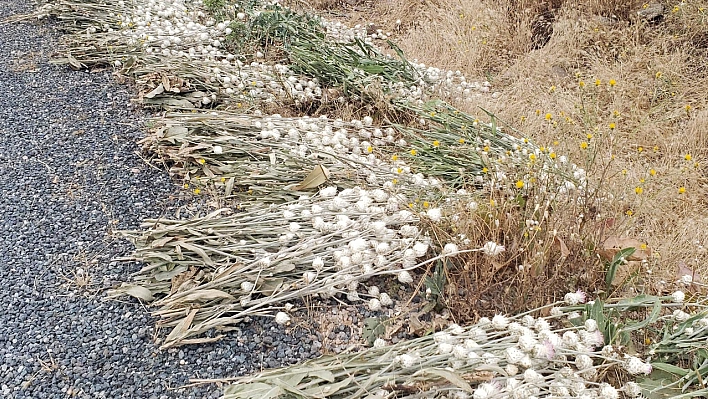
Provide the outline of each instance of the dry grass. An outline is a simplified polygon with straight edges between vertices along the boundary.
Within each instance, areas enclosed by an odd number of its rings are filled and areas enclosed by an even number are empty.
[[[705,249],[708,233],[702,227],[708,220],[705,173],[708,151],[708,2],[663,2],[663,17],[649,21],[640,18],[637,12],[650,6],[637,1],[589,0],[579,2],[512,0],[501,1],[391,0],[373,3],[322,2],[317,4],[331,12],[336,3],[350,25],[372,22],[385,31],[391,31],[409,59],[442,68],[461,71],[471,80],[489,80],[499,97],[485,96],[457,106],[473,114],[481,114],[478,106],[488,110],[541,145],[549,146],[586,169],[600,201],[584,209],[569,207],[553,210],[544,227],[555,231],[572,252],[561,260],[553,234],[539,234],[544,259],[532,260],[530,255],[508,255],[506,267],[524,265],[536,267],[545,277],[520,278],[513,270],[504,277],[504,269],[475,258],[467,259],[467,267],[456,275],[456,282],[475,294],[465,312],[488,308],[509,311],[532,298],[539,286],[549,287],[541,297],[548,298],[572,285],[595,288],[602,267],[593,248],[607,236],[631,237],[647,244],[654,254],[642,267],[639,290],[659,291],[676,279],[677,264],[683,262],[703,276],[708,274]],[[490,229],[489,221],[479,220],[462,227],[471,238],[498,240],[519,249],[519,214]],[[487,302],[503,297],[515,298],[485,306],[485,294],[492,293]],[[497,217],[513,213],[498,210]]]

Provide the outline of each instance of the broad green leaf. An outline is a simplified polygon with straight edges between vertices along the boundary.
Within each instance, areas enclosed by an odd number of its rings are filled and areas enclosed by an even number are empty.
[[[652,362],[651,365],[653,369],[665,371],[665,372],[676,375],[682,377],[689,373],[689,370],[684,369],[680,367],[670,364],[659,362]]]

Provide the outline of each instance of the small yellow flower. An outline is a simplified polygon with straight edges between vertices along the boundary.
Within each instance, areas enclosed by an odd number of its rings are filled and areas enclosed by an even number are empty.
[[[639,182],[640,180],[640,183],[645,183],[645,179],[644,178],[640,178]]]
[[[620,116],[620,112],[618,110],[614,110],[613,112],[613,116],[617,118]]]
[[[524,187],[524,182],[522,180],[518,180],[520,181],[517,181],[515,185],[517,189],[520,189]]]
[[[633,211],[630,209],[629,209],[624,213],[628,216],[631,217],[633,215]]]
[[[465,139],[463,138],[461,138],[458,140],[460,144],[464,144],[465,143]]]
[[[398,155],[395,154],[391,157],[392,161],[397,161],[398,159]]]
[[[414,204],[413,203],[409,203],[408,206],[409,208],[413,208],[414,206]]]
[[[430,205],[428,201],[424,201],[423,203],[423,207],[425,208],[429,208]]]
[[[591,140],[593,138],[593,134],[590,133],[589,132],[586,136],[588,140]]]
[[[553,84],[549,89],[549,92],[553,93],[554,91],[555,93],[556,88]]]
[[[656,71],[655,77],[656,79],[660,79],[662,76],[663,75],[662,72],[658,71],[657,73]]]
[[[643,192],[643,188],[638,186],[634,188],[636,189],[634,190],[637,195],[641,195]]]
[[[186,182],[183,186],[184,189],[188,189],[189,188],[189,184],[187,183]]]
[[[542,146],[542,147],[539,148],[540,152],[544,153],[545,151],[546,153],[546,148]]]
[[[434,147],[438,147],[440,146],[440,142],[438,140],[434,140],[436,141],[432,141],[434,142],[432,143]]]
[[[431,113],[430,111],[430,116],[433,117],[437,116],[436,115],[436,114],[433,110]]]
[[[623,175],[627,175],[627,171],[628,173],[627,169],[623,169],[622,172]]]
[[[686,154],[684,157],[684,158],[686,161],[690,161],[692,160],[692,156],[689,152],[689,154]]]
[[[584,141],[580,143],[580,148],[583,149],[587,149],[588,147],[588,143],[585,141]]]
[[[637,149],[639,153],[643,152],[644,150],[645,149],[641,146],[639,147],[637,148],[639,149]]]
[[[653,148],[653,152],[655,152],[655,153],[659,151],[659,147],[655,145]]]
[[[490,148],[489,146],[485,146],[484,148],[483,146],[483,151],[485,152],[489,152]]]
[[[581,80],[580,82],[579,80],[579,86],[580,88],[584,88],[585,86],[585,82]]]
[[[536,109],[535,113],[536,113],[537,116],[539,116],[541,112],[541,111],[540,109]]]
[[[532,154],[529,155],[529,159],[532,161],[535,161],[536,159],[536,155],[532,153]]]
[[[600,79],[596,79],[594,82],[595,86],[599,86],[601,85],[601,81]]]
[[[394,185],[398,184],[398,179],[393,179],[392,182],[393,186]]]
[[[397,167],[397,173],[400,174],[403,172],[403,169],[399,167],[398,169]]]
[[[646,250],[647,249],[647,245],[646,243],[642,243],[640,246],[641,251],[642,250]]]
[[[201,191],[199,188],[194,189],[193,191],[195,195],[199,195]]]
[[[224,177],[223,176],[220,180],[222,183],[226,181],[226,178]]]
[[[651,176],[655,176],[657,172],[656,173],[655,169],[651,169],[650,168],[649,173]]]
[[[545,119],[548,121],[550,121],[552,118],[552,114],[550,113],[546,113],[545,115]]]
[[[199,163],[203,165],[206,163],[205,159],[199,159],[198,162]]]
[[[521,116],[521,121],[522,123],[526,121],[526,116]]]
[[[679,186],[678,193],[680,194],[684,194],[686,191],[685,187],[681,186],[680,188]]]
[[[556,155],[557,156],[555,152],[551,152],[549,155],[549,158],[554,159],[556,159]]]
[[[557,146],[559,145],[559,141],[558,140],[554,140],[553,143],[553,145]]]
[[[367,153],[371,153],[373,152],[373,148],[372,146],[368,146],[367,149]]]
[[[688,104],[684,106],[685,110],[687,113],[690,112],[691,108],[692,108],[691,105]]]
[[[495,207],[496,203],[494,199],[490,199],[490,207]]]
[[[616,80],[614,79],[610,79],[609,81],[609,85],[612,87],[614,87],[616,84]]]
[[[609,124],[609,128],[612,130],[614,130],[616,128],[616,124],[613,122]]]
[[[487,167],[483,167],[482,172],[486,174],[487,172],[488,174],[488,169]]]
[[[416,156],[417,154],[417,150],[413,149],[412,150],[411,148],[410,153],[412,156]]]
[[[523,142],[524,140],[524,143],[528,144],[529,143],[529,139],[525,137],[524,136]]]
[[[680,9],[681,8],[677,5],[675,5],[672,9],[672,13],[677,13]]]

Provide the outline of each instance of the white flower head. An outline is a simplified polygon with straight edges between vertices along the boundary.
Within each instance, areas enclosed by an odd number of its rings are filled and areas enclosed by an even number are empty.
[[[626,361],[624,365],[627,372],[632,375],[637,375],[641,374],[646,375],[650,374],[652,371],[652,366],[649,364],[644,362],[640,359],[634,356],[628,356]]]
[[[606,383],[601,383],[599,387],[599,397],[603,399],[618,399],[619,397],[619,393],[616,388]]]
[[[335,186],[329,186],[320,190],[320,195],[324,198],[330,198],[336,196],[337,192],[337,187]]]
[[[318,274],[312,271],[305,271],[307,272],[303,273],[303,278],[306,284],[310,284],[316,279],[317,275]]]
[[[379,302],[380,300],[381,305],[387,307],[392,305],[393,304],[393,300],[391,298],[387,293],[381,293],[379,297]]]
[[[213,153],[217,155],[219,155],[223,153],[223,147],[219,146],[214,146],[213,149]]]
[[[289,322],[290,321],[290,317],[284,312],[278,312],[275,317],[275,320],[277,324],[283,325]]]
[[[579,290],[575,291],[577,292],[572,292],[568,293],[564,296],[564,300],[567,304],[571,306],[584,303],[586,300],[586,295],[583,291]]]
[[[375,348],[382,348],[386,346],[387,344],[385,340],[381,338],[378,338],[374,341],[373,346]]]
[[[640,396],[642,391],[641,387],[638,383],[631,381],[626,383],[622,389],[625,394],[626,395],[631,398],[635,398]]]
[[[322,258],[320,257],[315,257],[317,258],[313,259],[312,264],[313,269],[320,271],[324,266],[324,262]]]
[[[508,318],[500,314],[496,314],[492,319],[491,323],[493,328],[497,330],[503,330],[507,328],[509,324],[509,322]]]
[[[419,241],[414,244],[413,249],[415,252],[416,257],[423,257],[426,253],[428,249],[428,244]]]
[[[243,281],[240,285],[241,290],[246,293],[250,293],[253,289],[255,285],[254,284],[254,283],[247,281]]]
[[[505,250],[505,247],[496,243],[492,241],[488,241],[484,246],[482,250],[486,255],[491,257],[495,257]]]
[[[430,208],[426,213],[429,219],[434,222],[440,222],[442,218],[442,212],[440,208]]]
[[[586,330],[591,333],[597,330],[598,329],[598,325],[596,320],[592,319],[587,319],[584,324]]]
[[[446,243],[444,247],[442,253],[444,255],[452,256],[456,255],[459,250],[458,246],[456,244],[452,243]]]
[[[371,298],[368,303],[368,307],[370,311],[380,311],[381,309],[381,302],[376,298]]]
[[[685,295],[684,292],[680,291],[675,291],[671,296],[672,300],[677,303],[683,303],[685,299]]]
[[[413,282],[413,278],[407,270],[402,270],[397,273],[397,280],[403,284],[409,284]]]
[[[379,297],[380,293],[380,291],[378,287],[376,286],[370,286],[368,289],[368,294],[373,297]]]
[[[673,312],[673,318],[678,322],[684,322],[690,318],[690,316],[688,313],[684,312],[678,309]]]

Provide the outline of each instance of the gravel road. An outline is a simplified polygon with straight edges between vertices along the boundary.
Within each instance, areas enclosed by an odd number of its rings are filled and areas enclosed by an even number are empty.
[[[134,301],[105,301],[104,289],[128,279],[141,265],[112,260],[131,253],[131,245],[113,235],[113,231],[138,227],[139,220],[171,213],[185,202],[166,173],[149,166],[137,155],[143,114],[130,108],[128,88],[112,83],[109,73],[76,72],[46,63],[60,37],[50,23],[0,24],[0,267],[0,398],[198,398],[219,397],[218,386],[177,389],[192,377],[207,378],[227,377],[298,361],[319,353],[320,344],[316,336],[302,330],[285,330],[269,320],[255,320],[216,344],[159,351],[153,340],[153,321],[145,308]],[[1,0],[0,19],[31,11],[24,0]]]

